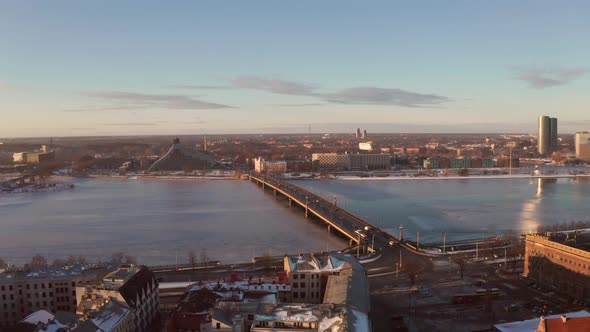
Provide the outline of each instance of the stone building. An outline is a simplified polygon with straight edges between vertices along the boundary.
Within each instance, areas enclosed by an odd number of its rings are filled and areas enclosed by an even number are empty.
[[[156,322],[159,316],[159,294],[158,283],[153,272],[144,266],[124,265],[115,271],[108,274],[103,278],[101,282],[91,286],[83,287],[76,287],[76,293],[77,303],[81,303],[85,297],[100,296],[107,298],[112,297],[124,303],[130,308],[132,317],[132,323],[130,331],[149,331]]]
[[[578,245],[578,243],[585,243],[588,238],[587,233],[581,234],[572,231],[568,232],[553,233],[548,236],[535,234],[526,235],[526,241],[524,275],[539,282],[550,286],[572,297],[581,300],[590,298],[590,251],[587,245]]]
[[[103,267],[89,268],[83,268],[79,266],[74,267],[54,269],[50,268],[35,270],[34,272],[12,271],[0,273],[0,327],[11,326],[28,315],[42,309],[54,312],[61,311],[75,311],[77,306],[76,295],[76,287],[89,283],[98,282],[107,272]]]

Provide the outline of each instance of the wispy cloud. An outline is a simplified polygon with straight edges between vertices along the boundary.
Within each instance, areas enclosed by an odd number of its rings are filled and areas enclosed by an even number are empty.
[[[85,95],[92,97],[111,101],[124,104],[115,105],[116,108],[132,109],[147,108],[174,109],[194,110],[209,109],[232,108],[231,106],[207,102],[182,95],[150,94],[115,91],[108,92],[93,92],[85,93]],[[105,107],[105,109],[113,109],[111,108]]]
[[[244,89],[264,91],[277,94],[311,97],[328,103],[351,104],[360,104],[389,105],[411,107],[427,107],[452,101],[448,97],[432,94],[426,94],[408,91],[396,88],[368,87],[353,87],[330,93],[319,92],[317,86],[311,84],[284,80],[270,79],[263,78],[256,76],[241,76],[237,78],[229,81],[227,86],[178,85],[174,86],[179,88],[198,89]],[[308,106],[323,105],[320,103],[309,103],[305,104],[280,104],[277,106]]]
[[[209,90],[222,90],[235,89],[235,87],[231,86],[221,86],[201,85],[172,85],[170,86],[166,86],[167,88],[188,89]]]
[[[362,104],[385,105],[393,105],[411,107],[422,107],[431,106],[451,101],[449,98],[433,94],[423,94],[397,89],[373,87],[356,87],[342,90],[336,93],[318,95],[325,101],[344,104]]]
[[[519,80],[526,82],[531,88],[542,89],[567,84],[590,73],[590,67],[559,68],[559,67],[541,69],[519,68],[510,68],[514,73],[514,77]]]
[[[255,76],[242,76],[230,81],[230,85],[236,88],[244,89],[261,90],[277,94],[309,96],[314,95],[315,87],[309,84],[301,83],[290,81],[262,78]]]
[[[154,126],[158,124],[156,123],[137,122],[126,122],[122,123],[103,123],[98,125],[105,126]]]
[[[268,104],[268,106],[272,106],[291,107],[297,107],[314,106],[323,106],[327,104],[321,103],[294,103],[292,104]]]

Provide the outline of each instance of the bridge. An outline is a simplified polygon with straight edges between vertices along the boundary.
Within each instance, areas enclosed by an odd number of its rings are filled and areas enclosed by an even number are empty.
[[[333,229],[337,231],[345,237],[349,239],[350,243],[354,243],[361,244],[365,241],[374,251],[376,247],[390,247],[399,244],[404,244],[399,239],[388,233],[368,223],[364,220],[353,214],[337,206],[335,202],[330,202],[311,192],[287,181],[257,173],[251,173],[249,179],[265,189],[269,189],[273,190],[275,196],[280,194],[288,199],[290,207],[294,204],[301,206],[305,211],[305,217],[308,218],[311,214],[326,223],[329,231]]]

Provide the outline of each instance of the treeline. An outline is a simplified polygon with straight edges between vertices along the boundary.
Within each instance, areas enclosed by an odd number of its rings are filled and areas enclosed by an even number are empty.
[[[68,266],[106,263],[119,264],[138,264],[137,258],[124,252],[119,251],[112,254],[110,261],[104,262],[101,261],[92,263],[88,261],[85,256],[79,256],[71,255],[66,258],[57,258],[50,263],[43,255],[38,254],[32,257],[31,260],[22,267],[25,271],[32,270],[37,270],[47,268],[62,268]],[[10,267],[0,256],[0,269],[5,269]]]
[[[567,222],[563,222],[549,225],[540,225],[537,229],[537,233],[543,234],[549,232],[553,232],[571,230],[575,230],[579,229],[590,228],[590,221],[571,221]]]

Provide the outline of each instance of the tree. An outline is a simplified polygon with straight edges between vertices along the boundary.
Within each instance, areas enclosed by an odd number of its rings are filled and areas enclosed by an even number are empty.
[[[0,259],[0,269],[3,269],[8,267],[8,264],[6,263],[5,262],[1,257]]]
[[[465,256],[461,254],[458,254],[453,256],[452,260],[459,268],[460,274],[460,278],[463,279],[464,272],[467,262],[467,260]]]
[[[67,262],[66,260],[67,265],[71,266],[76,264],[77,261],[76,256],[72,255],[70,255],[67,260]]]
[[[125,263],[128,264],[134,264],[134,266],[138,262],[136,257],[135,256],[127,255],[125,257]]]
[[[66,265],[66,261],[62,260],[64,259],[56,259],[52,262],[51,266],[54,267],[62,267]]]
[[[31,259],[30,265],[31,268],[38,269],[39,269],[43,268],[47,266],[47,262],[45,258],[42,255],[38,254]]]
[[[190,250],[188,254],[188,259],[189,263],[194,270],[194,268],[197,262],[197,256],[194,250]]]
[[[417,277],[420,270],[419,266],[412,260],[408,260],[407,262],[404,262],[403,268],[404,268],[412,285],[414,285],[416,277]]]
[[[207,250],[206,248],[202,248],[200,254],[201,262],[205,264],[205,268],[206,266],[207,268],[208,262],[210,259],[208,255]]]
[[[125,256],[125,253],[118,251],[120,252],[115,252],[112,254],[111,261],[113,263],[120,264],[122,263]]]

